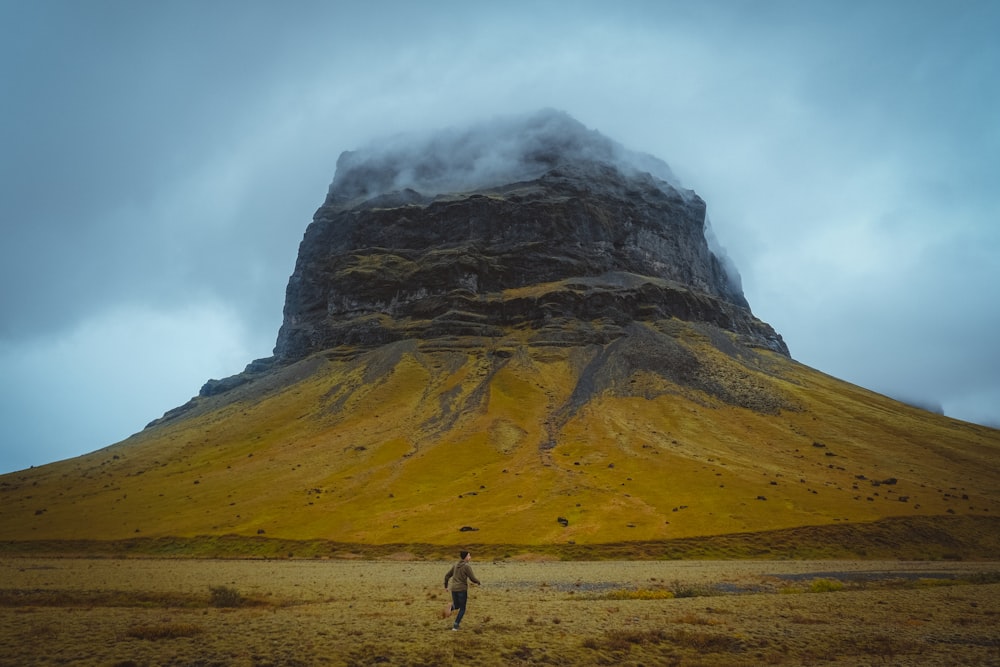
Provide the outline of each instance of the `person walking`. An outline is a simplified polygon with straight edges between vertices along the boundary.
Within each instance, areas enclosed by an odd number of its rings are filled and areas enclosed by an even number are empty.
[[[444,587],[451,591],[452,601],[443,613],[445,618],[449,618],[456,609],[458,613],[452,628],[453,631],[458,631],[466,611],[468,596],[469,581],[481,587],[481,583],[476,577],[469,563],[472,557],[470,552],[463,549],[460,553],[460,560],[447,571],[444,578]]]

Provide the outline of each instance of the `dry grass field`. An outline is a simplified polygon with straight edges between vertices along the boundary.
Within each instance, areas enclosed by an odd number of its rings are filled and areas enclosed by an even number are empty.
[[[647,561],[564,562],[548,560],[473,560],[473,565],[484,586],[470,592],[470,607],[461,632],[452,632],[440,613],[448,598],[441,584],[448,562],[413,560],[205,560],[185,559],[7,558],[0,562],[0,665],[6,667],[42,665],[244,665],[248,666],[367,665],[921,665],[1000,665],[1000,563],[883,561]]]

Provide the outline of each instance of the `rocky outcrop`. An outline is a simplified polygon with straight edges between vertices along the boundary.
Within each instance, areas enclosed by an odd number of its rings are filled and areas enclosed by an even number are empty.
[[[284,318],[275,349],[275,362],[285,365],[321,350],[346,346],[369,348],[405,338],[438,339],[463,336],[500,336],[511,327],[541,330],[560,320],[574,320],[575,343],[607,342],[607,325],[670,318],[704,322],[739,334],[746,343],[788,354],[784,343],[771,327],[753,316],[738,283],[706,241],[704,200],[678,186],[664,162],[631,152],[558,112],[546,112],[473,130],[433,135],[418,142],[343,154],[327,199],[306,231],[286,293]]]

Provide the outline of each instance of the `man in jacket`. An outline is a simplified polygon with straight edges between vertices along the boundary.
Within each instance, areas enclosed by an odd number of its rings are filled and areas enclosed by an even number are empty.
[[[481,583],[475,576],[470,565],[471,553],[463,549],[460,553],[460,561],[451,567],[444,576],[444,587],[451,590],[452,602],[446,610],[445,617],[449,617],[457,609],[458,614],[454,622],[452,630],[457,631],[465,614],[468,597],[469,581],[481,586]]]

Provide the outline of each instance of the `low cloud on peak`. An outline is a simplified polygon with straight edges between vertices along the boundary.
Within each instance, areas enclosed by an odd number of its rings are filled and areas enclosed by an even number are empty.
[[[427,195],[462,191],[534,179],[561,164],[584,161],[610,164],[627,174],[648,173],[680,191],[680,184],[668,165],[654,156],[630,150],[596,131],[589,129],[564,111],[544,109],[531,113],[501,116],[470,125],[419,133],[404,133],[373,142],[359,150],[344,152],[337,161],[337,172],[330,189],[331,197],[343,200],[366,198],[405,189],[412,189]]]

